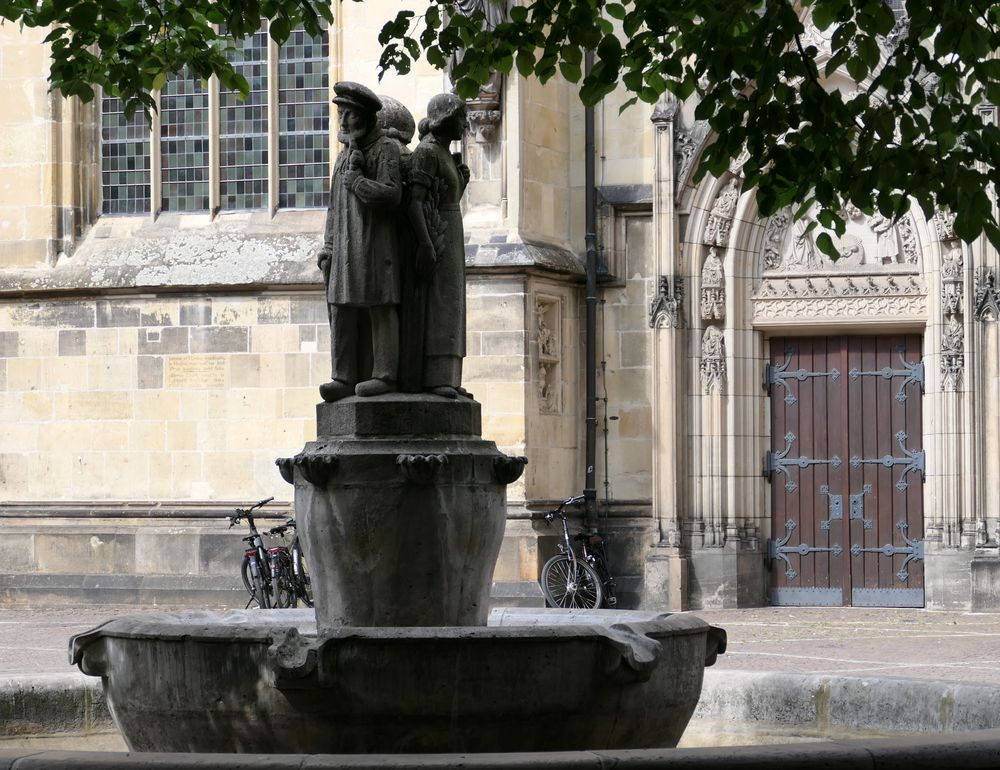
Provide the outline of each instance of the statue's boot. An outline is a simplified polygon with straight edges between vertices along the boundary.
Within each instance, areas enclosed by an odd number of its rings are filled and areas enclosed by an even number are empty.
[[[459,396],[470,399],[470,400],[474,400],[474,396],[472,393],[461,386],[456,386],[455,390]]]
[[[333,402],[354,394],[355,390],[354,386],[339,380],[334,380],[324,384],[319,387],[320,395],[325,402]]]
[[[356,387],[354,391],[357,396],[362,397],[369,397],[397,391],[396,383],[393,381],[389,381],[373,378],[360,383]]]
[[[439,386],[428,388],[428,391],[436,395],[451,399],[456,399],[459,395],[459,391],[454,387],[447,385]]]

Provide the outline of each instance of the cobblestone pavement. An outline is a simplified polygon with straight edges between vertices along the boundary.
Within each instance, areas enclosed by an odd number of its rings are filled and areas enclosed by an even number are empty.
[[[726,629],[729,644],[727,653],[719,658],[716,670],[776,671],[847,676],[934,679],[1000,685],[1000,614],[981,614],[931,611],[918,609],[818,608],[769,608],[736,610],[709,610],[692,613],[711,623]]]
[[[729,642],[727,653],[719,658],[715,670],[777,671],[851,676],[938,679],[995,684],[1000,685],[1000,614],[979,614],[920,610],[840,608],[761,608],[737,610],[708,610],[692,613],[727,630]],[[164,610],[106,606],[96,607],[41,609],[0,609],[0,677],[71,672],[67,652],[69,638],[118,615]]]

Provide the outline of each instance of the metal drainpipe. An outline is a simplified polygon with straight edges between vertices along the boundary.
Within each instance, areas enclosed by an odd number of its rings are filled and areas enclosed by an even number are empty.
[[[586,468],[584,494],[585,500],[585,526],[594,533],[598,526],[596,475],[596,439],[597,427],[596,404],[596,367],[597,287],[596,204],[595,169],[595,120],[593,107],[587,106],[585,110],[585,193],[586,307],[585,362],[586,370]],[[593,51],[586,51],[584,63],[584,74],[588,76],[593,65]]]

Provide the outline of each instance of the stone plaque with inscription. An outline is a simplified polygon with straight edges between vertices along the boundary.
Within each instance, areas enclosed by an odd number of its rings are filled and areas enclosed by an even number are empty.
[[[187,356],[169,356],[165,358],[165,388],[224,388],[226,384],[226,363],[225,356],[217,355],[191,355]]]

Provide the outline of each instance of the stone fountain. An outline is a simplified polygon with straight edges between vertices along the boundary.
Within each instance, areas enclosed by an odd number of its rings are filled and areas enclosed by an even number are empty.
[[[367,366],[344,362],[345,305],[336,293],[346,258],[359,259],[350,217],[366,213],[344,190],[361,199],[393,187],[387,169],[399,164],[401,150],[372,126],[344,114],[374,112],[379,99],[361,85],[337,83],[343,137],[351,140],[334,169],[326,246],[321,255],[331,308],[334,380],[320,389],[325,402],[317,406],[317,438],[296,456],[277,460],[280,473],[295,489],[295,506],[313,581],[316,610],[165,613],[116,618],[70,641],[70,658],[86,674],[102,677],[109,708],[129,748],[136,751],[303,753],[486,752],[674,747],[699,701],[703,670],[725,648],[725,633],[691,616],[620,611],[496,610],[487,620],[490,582],[505,528],[506,486],[520,478],[526,459],[506,456],[481,437],[480,405],[461,387],[461,341],[443,355],[435,313],[406,306],[457,292],[440,270],[464,272],[457,198],[464,186],[462,169],[444,148],[465,127],[464,104],[451,95],[434,98],[428,108],[429,132],[410,159],[409,219],[418,245],[426,238],[436,254],[430,279],[415,268],[403,288],[404,354],[398,364],[399,380],[377,376],[386,361],[373,308]],[[406,360],[414,348],[425,350],[417,373]],[[464,308],[449,311],[464,340]],[[353,324],[348,342],[359,347]]]

